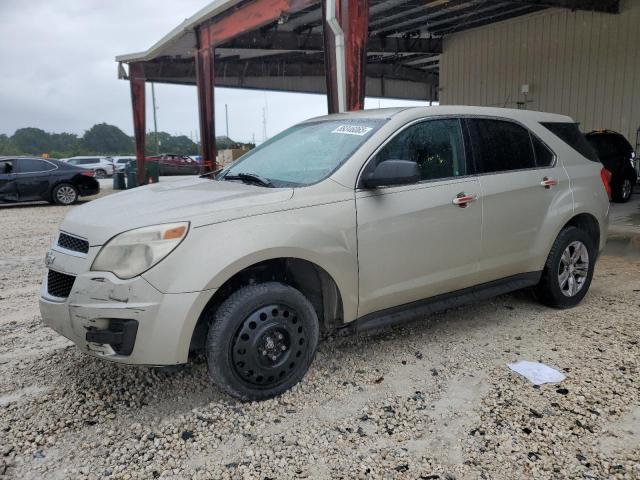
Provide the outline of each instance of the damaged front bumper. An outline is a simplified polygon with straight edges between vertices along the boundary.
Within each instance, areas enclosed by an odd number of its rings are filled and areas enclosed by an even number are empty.
[[[60,249],[52,251],[48,258],[55,258],[49,264],[49,270],[72,277],[73,284],[67,297],[53,296],[48,284],[50,275],[45,276],[40,294],[40,309],[44,323],[73,342],[82,350],[91,355],[122,363],[150,365],[171,365],[187,362],[191,337],[198,319],[213,291],[168,294],[160,292],[141,276],[122,281],[110,272],[93,272],[88,270],[99,248],[92,247],[86,257],[67,253]]]

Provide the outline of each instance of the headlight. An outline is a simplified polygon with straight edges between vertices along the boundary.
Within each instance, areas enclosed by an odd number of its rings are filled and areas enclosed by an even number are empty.
[[[102,247],[91,267],[91,271],[109,271],[122,279],[128,279],[136,276],[148,270],[172,252],[186,236],[189,228],[189,222],[164,224],[140,228],[124,232],[114,237]]]

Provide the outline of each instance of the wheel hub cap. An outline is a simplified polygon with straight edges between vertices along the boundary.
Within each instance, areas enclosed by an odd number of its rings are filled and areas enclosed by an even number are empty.
[[[296,311],[286,305],[276,304],[262,307],[255,311],[246,318],[240,326],[232,342],[232,359],[235,372],[240,378],[248,383],[264,387],[272,387],[284,381],[295,372],[297,367],[303,360],[307,345],[306,333]]]
[[[62,203],[70,203],[74,200],[75,194],[75,193],[72,188],[65,186],[64,186],[57,190],[57,196],[58,200]]]
[[[563,294],[568,297],[572,297],[583,289],[589,270],[589,255],[586,247],[581,241],[574,241],[568,245],[561,257],[558,272],[558,283]]]

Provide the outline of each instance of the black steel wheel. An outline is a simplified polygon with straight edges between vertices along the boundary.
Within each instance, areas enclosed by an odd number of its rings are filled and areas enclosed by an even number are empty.
[[[243,287],[228,298],[217,310],[210,326],[207,341],[207,356],[210,379],[227,393],[242,400],[260,400],[279,395],[300,381],[308,369],[313,359],[317,345],[319,328],[316,313],[309,301],[297,290],[280,283],[271,282]]]
[[[235,373],[247,382],[259,386],[273,387],[288,380],[295,371],[296,365],[305,356],[308,346],[305,329],[295,309],[289,306],[280,304],[273,304],[260,308],[247,317],[240,327],[232,343],[232,358]]]

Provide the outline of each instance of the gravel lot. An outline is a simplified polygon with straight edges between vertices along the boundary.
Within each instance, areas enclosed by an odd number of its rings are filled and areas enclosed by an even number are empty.
[[[569,311],[555,311],[539,306],[527,292],[520,292],[433,316],[426,320],[372,336],[331,338],[322,343],[311,370],[300,385],[276,400],[241,405],[207,383],[206,366],[201,359],[181,368],[157,369],[118,366],[89,358],[41,323],[37,305],[39,283],[44,272],[43,257],[67,207],[39,205],[0,208],[0,478],[300,478],[405,478],[409,479],[542,478],[640,478],[640,257],[602,256],[590,292],[581,306]],[[524,359],[542,361],[567,373],[563,383],[536,388],[507,369],[506,363]]]

